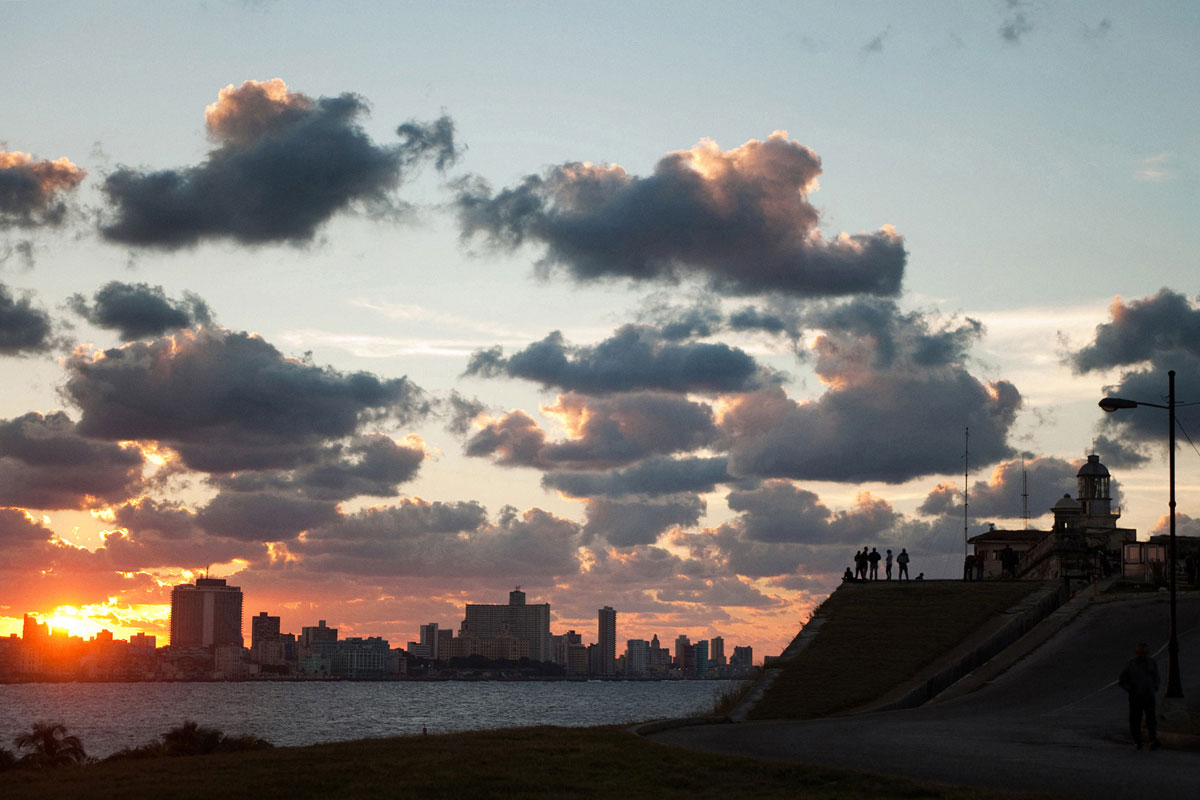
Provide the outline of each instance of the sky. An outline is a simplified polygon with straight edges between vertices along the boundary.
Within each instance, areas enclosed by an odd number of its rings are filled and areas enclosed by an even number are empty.
[[[1150,407],[1105,416],[1096,403],[1107,394],[1163,404],[1171,368],[1181,403],[1200,399],[1200,300],[1195,283],[1200,166],[1200,9],[1191,3],[1017,2],[946,3],[210,3],[5,3],[0,86],[0,634],[17,631],[28,612],[87,636],[100,629],[166,635],[170,586],[210,573],[244,589],[246,617],[267,610],[293,632],[322,618],[348,635],[380,635],[401,646],[427,621],[457,628],[465,603],[503,603],[513,585],[552,607],[552,630],[595,637],[597,608],[618,609],[618,639],[720,636],[761,656],[780,652],[863,546],[910,552],[914,576],[960,575],[965,535],[1024,524],[1023,475],[1031,526],[1042,527],[1088,453],[1097,452],[1114,476],[1122,522],[1144,537],[1166,530],[1166,413]],[[1179,408],[1178,530],[1200,535],[1200,413]]]

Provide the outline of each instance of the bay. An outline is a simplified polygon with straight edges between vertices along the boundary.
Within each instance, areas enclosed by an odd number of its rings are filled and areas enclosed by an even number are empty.
[[[282,747],[364,738],[431,733],[544,725],[573,727],[625,723],[686,716],[710,709],[719,694],[732,688],[734,681],[446,682],[396,681],[386,682],[105,683],[41,683],[0,685],[0,747],[12,748],[12,740],[37,721],[60,722],[81,739],[89,755],[101,758],[123,748],[143,744],[189,719],[231,735],[254,734]]]

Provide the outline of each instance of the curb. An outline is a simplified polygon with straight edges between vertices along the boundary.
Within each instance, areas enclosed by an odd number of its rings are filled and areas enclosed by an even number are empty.
[[[630,730],[633,734],[643,737],[664,731],[680,728],[706,725],[727,724],[731,722],[730,717],[690,717],[672,719],[658,720],[634,726]]]

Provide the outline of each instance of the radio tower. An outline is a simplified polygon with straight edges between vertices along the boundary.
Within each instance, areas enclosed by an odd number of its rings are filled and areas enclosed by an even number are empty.
[[[964,429],[964,557],[967,555],[968,549],[969,529],[968,520],[968,508],[969,468],[969,427]]]
[[[1025,529],[1029,530],[1028,484],[1027,486],[1027,473],[1025,466],[1024,458],[1022,456],[1022,476],[1023,480],[1022,489],[1022,514]]]

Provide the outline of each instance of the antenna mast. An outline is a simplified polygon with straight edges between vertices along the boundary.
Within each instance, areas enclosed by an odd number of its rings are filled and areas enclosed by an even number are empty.
[[[1028,484],[1027,486],[1027,473],[1025,466],[1024,458],[1022,456],[1022,476],[1023,480],[1022,489],[1022,514],[1025,529],[1029,530]]]
[[[967,556],[969,534],[968,513],[969,487],[969,427],[964,429],[964,556]]]

